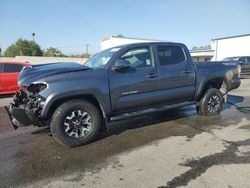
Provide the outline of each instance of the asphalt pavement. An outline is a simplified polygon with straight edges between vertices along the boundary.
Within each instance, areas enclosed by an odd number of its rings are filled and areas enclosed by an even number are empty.
[[[48,128],[27,127],[14,130],[3,107],[0,109],[0,187],[103,187],[107,188],[116,187],[194,187],[223,187],[227,188],[236,187],[250,187],[250,114],[243,113],[230,104],[225,104],[222,113],[215,116],[206,117],[197,115],[194,106],[189,106],[184,108],[156,113],[110,124],[111,129],[108,134],[101,133],[96,141],[87,145],[75,148],[69,148],[59,145],[51,136]],[[250,106],[250,79],[244,79],[240,88],[230,93],[229,101],[239,106]],[[12,96],[2,96],[0,100],[0,106],[8,105]]]

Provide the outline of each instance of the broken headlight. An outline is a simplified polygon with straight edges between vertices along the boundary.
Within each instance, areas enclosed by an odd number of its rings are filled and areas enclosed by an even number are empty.
[[[29,92],[38,93],[47,88],[47,84],[43,83],[37,83],[35,84],[31,84],[31,85],[27,87],[27,89]]]

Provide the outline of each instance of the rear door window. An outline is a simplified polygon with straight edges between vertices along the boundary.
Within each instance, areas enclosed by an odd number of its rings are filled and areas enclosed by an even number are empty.
[[[22,70],[23,66],[18,64],[5,64],[4,67],[4,72],[7,73],[13,73],[20,72]]]
[[[183,52],[182,47],[178,46],[173,46],[161,45],[163,46],[158,46],[157,49],[158,53],[158,57],[160,65],[164,66],[167,65],[172,65],[181,63],[185,61],[185,56]]]

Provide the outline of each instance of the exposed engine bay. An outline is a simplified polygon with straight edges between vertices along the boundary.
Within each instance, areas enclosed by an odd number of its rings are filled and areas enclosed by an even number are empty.
[[[47,85],[42,83],[38,83],[40,84],[31,84],[30,86],[26,87],[21,87],[21,90],[17,92],[16,93],[13,100],[10,105],[9,109],[7,110],[13,115],[10,115],[12,122],[15,126],[15,128],[16,128],[22,125],[27,126],[33,124],[37,126],[39,126],[39,120],[40,116],[44,103],[45,99],[41,97],[38,93],[47,87]]]

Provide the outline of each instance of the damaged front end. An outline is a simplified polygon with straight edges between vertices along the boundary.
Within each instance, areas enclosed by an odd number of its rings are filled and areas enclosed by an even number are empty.
[[[44,103],[45,99],[39,95],[39,92],[47,88],[47,84],[41,83],[37,84],[31,84],[30,86],[26,87],[22,87],[21,90],[16,93],[9,107],[6,107],[7,112],[15,129],[21,126],[38,125],[39,125],[40,120],[40,116]]]

